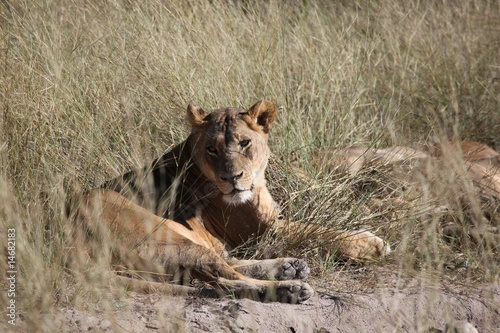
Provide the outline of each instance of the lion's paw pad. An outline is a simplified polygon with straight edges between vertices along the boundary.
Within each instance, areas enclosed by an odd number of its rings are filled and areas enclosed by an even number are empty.
[[[310,274],[310,270],[307,264],[304,260],[300,259],[290,259],[290,261],[285,262],[282,266],[280,270],[275,277],[278,281],[279,280],[305,279]]]
[[[302,303],[308,299],[314,294],[314,290],[306,283],[302,282],[297,282],[288,286],[284,286],[278,287],[276,293],[277,301],[285,303]]]

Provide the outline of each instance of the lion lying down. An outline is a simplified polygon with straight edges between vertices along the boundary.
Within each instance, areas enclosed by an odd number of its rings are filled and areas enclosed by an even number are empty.
[[[202,109],[189,105],[186,111],[192,130],[187,140],[143,169],[125,174],[88,193],[79,211],[85,218],[88,234],[107,234],[112,243],[114,266],[136,273],[149,280],[183,283],[195,278],[205,281],[221,292],[265,301],[302,302],[313,296],[313,289],[303,280],[308,276],[309,268],[304,260],[293,258],[281,258],[269,260],[239,260],[228,257],[227,251],[267,232],[293,233],[298,224],[278,219],[275,204],[267,188],[264,175],[270,153],[268,145],[268,134],[277,115],[277,106],[271,102],[260,101],[248,110],[236,108],[225,108],[206,114]],[[380,238],[367,231],[339,233],[322,229],[318,230],[330,240],[332,249],[341,256],[353,258],[374,258],[389,254],[390,248]]]

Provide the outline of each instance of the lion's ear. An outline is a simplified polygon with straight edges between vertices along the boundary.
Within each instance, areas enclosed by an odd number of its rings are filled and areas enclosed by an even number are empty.
[[[204,110],[195,106],[191,104],[189,104],[187,108],[187,114],[189,121],[193,127],[196,126],[201,125],[204,121],[204,119],[207,115]]]
[[[274,122],[277,116],[278,110],[277,106],[273,103],[268,101],[260,101],[255,104],[248,110],[248,114],[258,125],[262,126],[264,132],[267,133],[270,131],[272,123]]]

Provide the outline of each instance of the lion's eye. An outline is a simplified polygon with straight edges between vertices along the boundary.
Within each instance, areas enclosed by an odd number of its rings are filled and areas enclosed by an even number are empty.
[[[217,150],[216,148],[212,146],[209,146],[206,148],[209,154],[213,155],[217,155]]]
[[[240,146],[243,148],[248,147],[250,145],[251,141],[252,140],[247,139],[246,140],[242,140],[240,143]]]

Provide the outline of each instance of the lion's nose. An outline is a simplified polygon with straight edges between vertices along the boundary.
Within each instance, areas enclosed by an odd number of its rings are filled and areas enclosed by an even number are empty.
[[[221,175],[220,178],[225,181],[228,182],[229,182],[234,185],[236,181],[242,177],[243,175],[243,171],[236,175]]]

